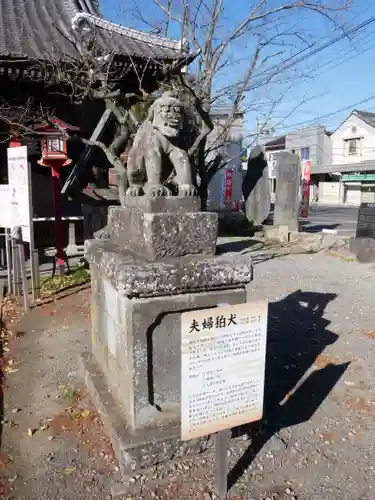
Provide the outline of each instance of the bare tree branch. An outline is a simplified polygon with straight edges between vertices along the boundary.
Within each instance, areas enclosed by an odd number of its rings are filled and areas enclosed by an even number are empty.
[[[312,16],[317,14],[323,22],[327,21],[337,26],[336,15],[348,7],[350,0],[342,0],[341,5],[330,1],[291,0],[271,5],[267,0],[251,0],[241,21],[239,14],[235,23],[229,21],[233,16],[233,9],[229,5],[229,0],[181,0],[183,20],[173,8],[174,3],[169,0],[152,0],[168,20],[168,29],[171,22],[184,25],[184,33],[194,48],[200,52],[193,70],[193,84],[182,81],[182,86],[188,89],[198,110],[203,123],[203,134],[197,138],[190,152],[197,162],[196,167],[201,177],[201,184],[206,188],[209,181],[218,169],[225,167],[234,158],[224,158],[219,155],[231,140],[231,130],[238,117],[248,110],[253,112],[261,106],[261,94],[267,96],[267,108],[261,113],[265,114],[260,133],[266,128],[285,94],[281,91],[271,99],[267,94],[275,89],[295,84],[292,76],[285,73],[293,69],[294,60],[298,62],[298,54],[302,54],[316,42],[302,32],[300,19],[292,13],[305,12]],[[217,105],[226,106],[227,115],[225,120],[215,127],[215,133],[208,136],[206,140],[208,130],[212,129],[213,123],[209,115]],[[281,56],[288,64],[280,66]],[[297,103],[291,113],[299,107]],[[293,48],[294,55],[288,55]]]

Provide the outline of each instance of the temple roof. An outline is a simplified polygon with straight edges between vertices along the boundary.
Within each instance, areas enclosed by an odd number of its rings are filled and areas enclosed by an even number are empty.
[[[46,58],[50,54],[68,57],[78,58],[84,50],[86,41],[94,39],[96,47],[102,50],[103,54],[112,54],[151,60],[183,60],[188,56],[180,42],[157,35],[144,33],[133,29],[109,22],[100,17],[91,0],[0,0],[0,61],[29,60],[38,60]]]

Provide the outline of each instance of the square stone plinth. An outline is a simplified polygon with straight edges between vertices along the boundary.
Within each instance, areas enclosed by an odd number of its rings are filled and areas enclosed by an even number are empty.
[[[163,196],[153,198],[146,196],[139,196],[135,197],[131,196],[126,196],[124,200],[124,208],[136,209],[148,213],[192,213],[200,211],[201,201],[199,197],[187,197],[171,196],[167,197]]]
[[[375,239],[371,238],[363,237],[364,238],[358,237],[354,237],[349,239],[349,250],[356,255],[357,260],[362,263],[371,263],[375,262]]]
[[[128,298],[120,291],[115,289],[108,279],[100,275],[97,268],[92,267],[92,352],[97,363],[106,378],[114,398],[121,408],[129,430],[134,433],[137,429],[152,426],[156,421],[159,425],[180,422],[180,382],[181,360],[180,348],[181,336],[181,312],[197,309],[214,308],[222,304],[238,304],[246,302],[246,288],[241,288],[143,298]]]
[[[184,456],[197,454],[205,451],[213,445],[213,440],[208,436],[184,442],[180,438],[180,426],[176,423],[157,425],[140,429],[134,432],[130,432],[122,410],[113,396],[108,382],[92,354],[86,352],[81,358],[81,371],[87,388],[103,423],[104,429],[111,442],[120,470],[123,479],[125,480],[137,470],[150,467],[159,463]]]
[[[247,301],[248,286],[252,279],[252,264],[250,256],[245,254],[227,254],[219,256],[189,256],[150,262],[127,252],[120,252],[118,246],[106,240],[90,240],[86,245],[86,257],[90,263],[92,280],[92,351],[82,359],[86,383],[103,421],[106,432],[110,438],[123,474],[191,451],[196,452],[205,448],[208,442],[206,438],[183,444],[180,439],[181,334],[181,314],[186,311],[213,308],[227,304],[240,304]]]
[[[200,254],[211,255],[215,253],[216,243],[218,235],[218,217],[216,213],[200,212],[188,212],[182,213],[163,212],[151,213],[140,210],[138,208],[112,207],[109,216],[110,239],[120,248],[126,249],[149,260],[154,260],[166,257],[177,257],[192,254]]]
[[[93,268],[97,268],[101,276],[109,280],[115,289],[128,297],[142,297],[172,295],[193,292],[243,287],[252,281],[253,273],[252,259],[248,254],[228,253],[223,255],[211,256],[194,255],[177,258],[171,258],[149,262],[130,252],[122,251],[108,239],[101,240],[86,240],[85,245],[85,255],[87,260]]]

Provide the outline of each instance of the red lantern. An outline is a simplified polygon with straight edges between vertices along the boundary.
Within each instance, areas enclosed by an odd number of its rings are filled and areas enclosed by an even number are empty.
[[[51,167],[55,162],[59,164],[59,167],[66,166],[70,164],[72,160],[68,158],[67,151],[66,129],[60,125],[60,132],[51,127],[44,130],[45,134],[42,140],[42,158],[37,162],[43,166],[47,166]]]
[[[44,124],[34,128],[39,132],[43,134],[41,146],[42,150],[42,158],[37,162],[42,166],[51,168],[53,188],[53,192],[55,209],[55,228],[56,250],[56,256],[57,266],[60,274],[64,274],[65,263],[68,264],[66,255],[64,251],[64,242],[62,220],[61,197],[60,174],[60,168],[71,164],[72,160],[68,158],[67,151],[67,129],[70,127],[57,120],[51,120],[50,124],[46,125]]]

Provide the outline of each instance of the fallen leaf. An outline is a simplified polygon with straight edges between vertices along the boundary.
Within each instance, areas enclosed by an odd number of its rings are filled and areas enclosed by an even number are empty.
[[[92,413],[88,410],[85,410],[83,411],[79,414],[80,418],[86,418]]]
[[[19,369],[9,368],[11,367],[5,367],[4,370],[4,372],[9,373],[15,373],[19,371]]]
[[[375,340],[375,330],[366,330],[364,333],[366,336],[372,340]]]
[[[71,474],[76,471],[76,467],[70,467],[72,468],[67,468],[63,469],[64,474]]]

